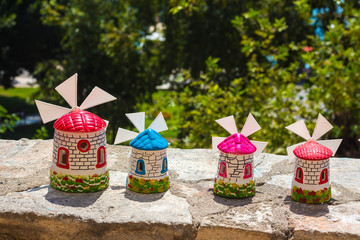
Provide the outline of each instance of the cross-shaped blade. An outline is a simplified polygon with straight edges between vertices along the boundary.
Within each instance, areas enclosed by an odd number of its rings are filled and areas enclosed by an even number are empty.
[[[285,128],[296,134],[301,137],[305,139],[305,140],[309,140],[311,138],[308,130],[305,124],[304,120],[300,120],[300,121],[294,123],[286,127]]]
[[[76,72],[75,74],[56,87],[55,89],[66,101],[69,105],[73,108],[77,106],[77,79],[78,75]]]

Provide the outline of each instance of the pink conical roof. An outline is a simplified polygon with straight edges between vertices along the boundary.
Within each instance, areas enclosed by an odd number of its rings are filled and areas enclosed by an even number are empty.
[[[249,154],[253,153],[257,150],[255,146],[251,143],[249,139],[242,134],[238,133],[235,133],[227,138],[218,145],[218,149],[223,152],[225,153],[236,154],[238,155],[243,154]]]
[[[310,140],[305,143],[297,147],[293,150],[293,153],[299,158],[306,160],[313,160],[311,161],[318,160],[323,160],[327,159],[331,157],[333,153],[332,150],[320,144],[319,144],[313,140]]]

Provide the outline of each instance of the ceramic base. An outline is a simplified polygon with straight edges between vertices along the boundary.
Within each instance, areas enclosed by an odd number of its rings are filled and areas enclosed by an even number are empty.
[[[331,186],[327,187],[329,188],[324,188],[317,191],[310,190],[306,190],[301,188],[296,187],[298,186],[293,186],[291,196],[293,200],[304,203],[311,203],[309,204],[316,203],[323,203],[328,202],[331,198]]]
[[[250,197],[254,195],[255,195],[256,191],[255,181],[253,181],[253,180],[248,183],[244,184],[239,184],[230,182],[224,183],[221,179],[217,181],[215,177],[214,190],[213,188],[214,193],[218,195],[223,197],[234,198],[243,198]]]
[[[165,176],[161,178],[148,179],[148,178],[144,179],[144,178],[135,177],[134,175],[128,175],[127,180],[127,188],[135,192],[148,194],[149,193],[158,193],[167,191],[169,188],[169,177]]]
[[[83,193],[94,192],[102,190],[108,187],[109,183],[109,174],[107,170],[105,173],[89,175],[84,176],[80,175],[75,176],[68,174],[64,174],[55,170],[50,169],[50,183],[52,187],[58,190],[66,192],[79,193]]]

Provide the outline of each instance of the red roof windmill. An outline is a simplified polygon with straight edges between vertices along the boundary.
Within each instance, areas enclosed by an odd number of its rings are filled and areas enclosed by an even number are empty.
[[[291,196],[296,201],[307,203],[321,203],[329,201],[331,197],[330,170],[330,157],[334,155],[341,143],[342,139],[326,140],[319,141],[317,140],[334,127],[319,113],[314,131],[311,137],[303,119],[285,128],[288,129],[306,140],[307,141],[288,147],[287,150],[290,162],[291,161],[295,160],[295,169],[292,184],[292,189]]]
[[[107,123],[95,114],[83,110],[100,104],[115,100],[116,98],[96,86],[81,105],[77,107],[77,74],[75,74],[54,89],[70,104],[71,108],[66,108],[36,100],[35,101],[43,122],[46,123],[58,119],[54,124],[55,131],[54,136],[53,159],[50,178],[51,186],[58,190],[70,192],[92,192],[107,188],[109,180],[106,161],[106,129]]]

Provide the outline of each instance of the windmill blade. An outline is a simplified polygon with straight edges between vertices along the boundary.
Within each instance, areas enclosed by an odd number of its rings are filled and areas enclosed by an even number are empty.
[[[117,98],[108,93],[98,87],[94,87],[93,89],[84,101],[79,108],[83,110],[108,102],[115,100]]]
[[[332,150],[333,154],[332,156],[334,156],[340,145],[342,141],[342,139],[334,139],[330,140],[324,140],[318,141],[316,142],[327,147]]]
[[[128,118],[130,120],[140,133],[144,131],[145,129],[145,112],[138,112],[136,113],[131,113],[125,114]]]
[[[132,131],[121,128],[118,128],[118,130],[114,143],[115,144],[121,143],[126,141],[134,139],[139,133]]]
[[[246,137],[247,137],[261,129],[260,125],[257,122],[251,113],[249,113],[249,114],[244,125],[242,130],[241,133],[242,134]]]
[[[73,108],[77,106],[77,79],[78,75],[76,72],[75,74],[56,87],[55,89],[66,101],[69,105]]]
[[[300,121],[294,123],[286,127],[285,128],[298,135],[306,140],[310,139],[311,138],[308,130],[305,124],[304,120],[300,120]]]
[[[54,120],[70,112],[71,110],[72,109],[62,107],[44,102],[43,101],[35,100],[36,105],[39,111],[43,123],[46,123]]]
[[[315,141],[318,139],[333,128],[333,126],[319,113],[317,121],[315,127],[312,137]]]
[[[218,150],[217,146],[223,141],[227,138],[223,137],[212,137],[212,149],[214,150]]]
[[[161,112],[160,112],[148,128],[151,129],[155,130],[155,131],[159,132],[163,131],[168,130],[168,128],[164,118]]]
[[[254,141],[251,140],[251,143],[258,149],[254,152],[254,156],[256,157],[261,153],[262,153],[265,147],[267,146],[268,142]]]
[[[293,152],[296,147],[305,143],[306,142],[303,142],[287,147],[287,151],[288,157],[289,162],[293,162],[294,161],[296,157]]]
[[[231,134],[234,134],[238,132],[237,129],[235,120],[233,115],[230,116],[215,120],[219,125],[220,125],[227,131]]]
[[[107,129],[109,122],[108,120],[102,119],[105,121],[106,125],[105,130]]]

